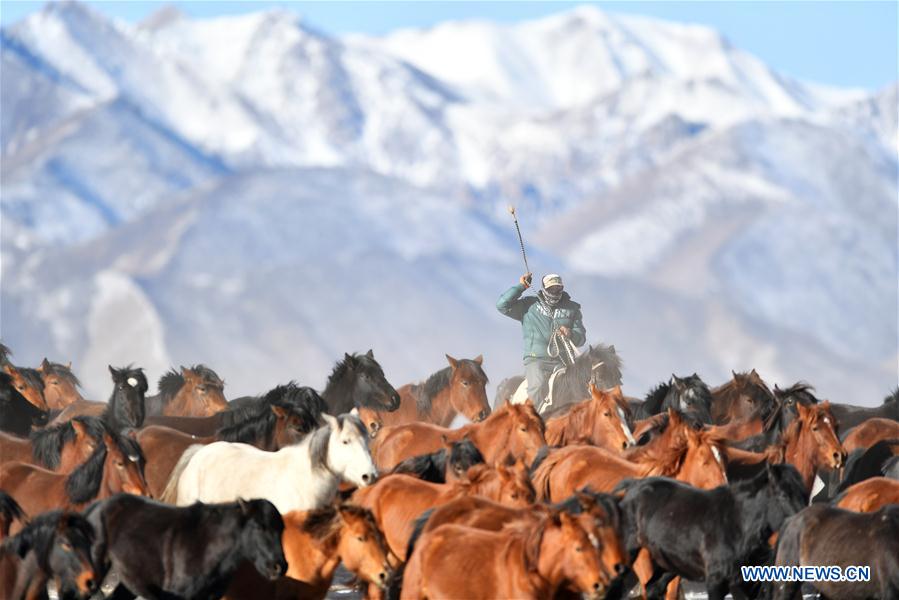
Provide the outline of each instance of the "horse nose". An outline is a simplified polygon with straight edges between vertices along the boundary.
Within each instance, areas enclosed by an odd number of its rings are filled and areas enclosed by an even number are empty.
[[[367,473],[362,475],[362,480],[366,483],[368,483],[371,477],[370,474]]]
[[[833,458],[834,462],[837,467],[841,465],[842,463],[843,457],[841,453],[839,452],[833,452]]]
[[[627,449],[629,446],[630,445],[628,441],[624,441],[622,444],[622,449]]]
[[[614,566],[614,570],[617,575],[623,575],[626,570],[626,566],[622,563],[616,563]]]
[[[478,414],[478,419],[479,421],[483,421],[487,416],[489,412],[485,409],[481,410]]]
[[[596,581],[593,585],[593,589],[595,592],[599,592],[602,588],[602,587],[601,583],[597,582]]]
[[[383,582],[387,581],[388,576],[386,572],[387,571],[381,571],[378,575],[379,580]]]
[[[90,578],[85,582],[86,586],[88,589],[92,594],[97,591],[98,587],[99,587],[96,580],[92,578]]]

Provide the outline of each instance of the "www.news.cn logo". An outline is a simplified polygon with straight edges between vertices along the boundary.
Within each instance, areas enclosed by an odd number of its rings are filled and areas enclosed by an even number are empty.
[[[774,582],[781,581],[804,582],[824,581],[839,582],[866,582],[870,580],[870,566],[848,566],[844,568],[837,566],[742,566],[741,570],[744,581],[751,582]]]

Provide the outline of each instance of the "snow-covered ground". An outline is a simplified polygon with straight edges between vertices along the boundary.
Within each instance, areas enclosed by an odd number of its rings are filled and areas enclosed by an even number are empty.
[[[520,369],[518,326],[495,312],[495,299],[523,270],[506,204],[517,204],[533,269],[560,270],[583,308],[590,340],[614,343],[626,362],[625,384],[634,396],[671,373],[698,372],[712,385],[752,366],[780,385],[806,379],[832,400],[874,405],[897,383],[897,220],[897,85],[876,93],[832,88],[783,76],[709,28],[613,14],[585,7],[524,23],[454,22],[377,37],[329,35],[293,12],[282,10],[196,21],[168,8],[139,25],[112,21],[78,2],[55,3],[2,31],[0,147],[2,151],[2,337],[22,364],[71,359],[93,398],[108,396],[107,364],[142,364],[154,381],[168,365],[207,362],[226,378],[230,395],[257,393],[291,377],[319,387],[342,352],[373,348],[394,384],[421,379],[444,364],[443,355],[484,356],[493,383]]]

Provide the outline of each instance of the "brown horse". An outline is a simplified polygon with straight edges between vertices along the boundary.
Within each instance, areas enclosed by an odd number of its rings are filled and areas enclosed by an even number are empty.
[[[200,363],[189,368],[182,366],[179,372],[172,368],[161,377],[158,383],[159,394],[145,398],[147,415],[158,416],[207,417],[228,409],[228,403],[223,394],[224,383],[214,371]]]
[[[712,423],[719,425],[729,423],[745,421],[760,413],[763,420],[773,407],[775,402],[774,395],[754,368],[749,373],[739,373],[732,371],[732,379],[726,383],[711,390],[712,398],[711,413]]]
[[[108,430],[107,426],[97,417],[77,417],[71,421],[55,426],[33,431],[29,439],[20,438],[0,433],[0,464],[17,462],[35,465],[67,475],[89,458],[99,444],[103,444],[103,436]]]
[[[372,515],[368,510],[348,504],[312,511],[293,511],[283,516],[285,528],[281,538],[288,569],[285,576],[274,582],[264,579],[250,563],[240,566],[225,595],[226,600],[234,600],[263,598],[300,600],[325,599],[334,574],[339,564],[364,582],[383,588],[391,576],[387,545]]]
[[[885,477],[875,477],[855,484],[846,489],[843,493],[834,500],[834,505],[840,508],[857,512],[874,512],[889,504],[899,504],[899,482]]]
[[[103,441],[85,462],[68,475],[57,473],[32,465],[20,463],[9,463],[0,467],[0,487],[15,497],[25,512],[31,516],[57,508],[79,510],[95,499],[100,499],[121,492],[147,496],[147,489],[143,474],[143,458],[139,445],[129,438],[110,431],[104,434]]]
[[[383,428],[371,447],[371,453],[380,471],[388,471],[407,458],[430,453],[441,449],[449,442],[458,441],[465,437],[471,440],[481,452],[487,464],[497,464],[505,461],[507,456],[524,459],[526,463],[532,462],[540,448],[545,445],[544,424],[529,401],[523,404],[513,404],[507,403],[495,411],[486,420],[453,430],[426,423],[411,423],[404,425]]]
[[[183,453],[190,446],[196,444],[207,444],[217,440],[214,436],[202,437],[195,436],[166,427],[158,426],[148,426],[138,431],[137,438],[146,458],[145,477],[150,497],[160,498],[172,471]]]
[[[16,367],[10,363],[3,364],[3,369],[11,378],[11,382],[14,388],[34,406],[43,411],[47,411],[48,407],[44,397],[44,385],[43,380],[37,370],[18,367]]]
[[[554,508],[544,504],[538,504],[523,508],[515,508],[503,505],[479,496],[464,496],[451,501],[430,511],[419,519],[409,547],[414,547],[419,536],[447,523],[489,531],[499,531],[511,523],[539,519]],[[579,491],[574,496],[553,507],[574,515],[600,551],[604,571],[612,578],[624,572],[629,561],[619,533],[620,514],[616,499],[608,495]]]
[[[451,524],[441,526],[422,536],[406,568],[401,599],[437,598],[462,598],[471,599],[514,598],[545,599],[554,597],[559,590],[568,585],[591,598],[602,597],[609,583],[609,578],[603,568],[599,553],[575,518],[565,512],[554,511],[535,520],[524,521],[499,531],[487,531]]]
[[[546,420],[546,441],[548,445],[561,446],[576,442],[592,444],[614,452],[620,451],[636,443],[627,423],[628,407],[621,393],[620,386],[602,391],[591,385],[591,400],[573,405],[566,405],[571,408],[564,414]]]
[[[571,495],[577,490],[588,486],[595,491],[609,492],[625,478],[641,478],[651,476],[668,476],[703,489],[709,489],[727,482],[724,446],[720,440],[706,431],[698,431],[686,425],[675,411],[669,409],[669,425],[665,432],[648,444],[628,451],[624,457],[593,446],[576,445],[548,451],[545,458],[533,471],[533,482],[539,498],[544,500],[559,501]]]
[[[528,506],[534,499],[534,491],[527,476],[527,468],[520,461],[511,467],[501,466],[494,468],[484,465],[476,465],[470,468],[463,480],[445,484],[435,484],[402,474],[389,475],[372,486],[359,489],[353,496],[353,502],[372,511],[380,528],[384,533],[391,551],[400,561],[405,560],[406,546],[412,533],[415,519],[424,511],[464,495],[479,495],[512,506]]]
[[[850,429],[845,435],[842,442],[844,450],[849,453],[858,448],[862,448],[867,449],[879,441],[887,439],[892,439],[899,438],[899,422],[890,419],[880,418],[872,418]]]
[[[444,427],[448,427],[459,412],[472,422],[482,421],[491,413],[486,393],[487,377],[482,368],[483,357],[479,356],[474,359],[458,359],[445,355],[450,366],[433,373],[424,383],[404,385],[397,390],[400,397],[400,407],[392,412],[380,411],[383,425],[393,426],[420,421]]]
[[[799,402],[795,405],[799,416],[789,424],[780,441],[763,452],[748,452],[731,447],[727,448],[728,464],[728,473],[732,476],[738,473],[740,478],[754,475],[765,461],[775,463],[788,462],[797,468],[808,491],[812,490],[815,476],[819,468],[839,469],[845,462],[846,454],[834,430],[835,421],[830,411],[829,401],[819,404],[807,406]]]
[[[44,386],[43,394],[47,406],[52,410],[60,410],[75,402],[85,401],[78,389],[80,382],[71,369],[71,362],[66,365],[58,363],[53,363],[44,358],[40,366],[36,369],[42,379]]]

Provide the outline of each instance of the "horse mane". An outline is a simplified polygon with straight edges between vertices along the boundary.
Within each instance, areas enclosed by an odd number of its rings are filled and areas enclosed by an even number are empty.
[[[23,510],[13,497],[0,489],[0,517],[8,523],[14,520],[21,520],[25,516]]]
[[[8,551],[24,559],[29,552],[34,552],[38,564],[43,571],[50,572],[48,561],[55,537],[61,534],[68,536],[77,536],[91,544],[95,538],[94,530],[85,517],[77,513],[60,510],[53,510],[34,517],[17,535],[3,540],[0,550]]]
[[[573,403],[584,399],[585,394],[589,395],[588,384],[593,381],[594,369],[594,364],[603,363],[600,369],[605,373],[609,373],[612,380],[607,387],[613,387],[621,384],[621,371],[622,361],[615,351],[614,346],[598,344],[594,346],[589,346],[587,351],[575,358],[573,364],[567,366],[565,372],[555,380],[553,391],[554,405],[557,400],[563,404]]]
[[[441,449],[431,453],[416,456],[405,459],[392,468],[389,474],[404,474],[413,476],[424,481],[428,481],[434,483],[445,483],[445,472],[447,456],[447,449]]]
[[[448,366],[430,375],[424,383],[413,386],[412,391],[415,397],[417,409],[419,415],[426,415],[430,413],[433,399],[450,384],[452,373],[452,368]]]
[[[899,462],[899,455],[890,458],[886,460],[883,464],[881,468],[881,472],[885,475],[891,471]]]
[[[621,513],[617,498],[611,494],[593,492],[588,486],[575,492],[575,494],[564,500],[553,505],[553,508],[567,512],[573,515],[578,515],[590,511],[585,504],[585,500],[588,502],[600,507],[608,516],[607,524],[618,530],[621,517]]]
[[[37,369],[25,367],[16,367],[16,369],[25,381],[31,386],[43,392],[45,386],[41,374]]]
[[[172,367],[171,369],[161,376],[158,382],[157,387],[161,396],[161,399],[164,405],[174,398],[183,386],[185,382],[183,375]]]
[[[322,508],[309,511],[306,515],[301,527],[302,531],[323,542],[327,541],[339,533],[342,524],[339,518],[339,513],[335,505],[330,505]]]
[[[671,387],[670,382],[662,382],[650,390],[645,397],[644,403],[642,406],[644,415],[649,416],[660,413],[664,402],[667,397]]]
[[[104,443],[99,444],[89,458],[75,469],[67,478],[65,482],[65,489],[70,501],[74,504],[84,504],[97,496],[103,476],[104,465],[108,451],[106,441],[110,440],[115,447],[130,460],[138,463],[139,470],[143,472],[145,459],[140,445],[130,437],[119,433],[103,421],[102,426],[106,429],[101,439]]]
[[[0,341],[0,366],[3,366],[7,364],[10,364],[9,357],[13,355],[13,352],[4,344]]]
[[[229,418],[223,418],[223,423],[216,434],[225,441],[249,443],[260,440],[270,443],[274,431],[277,418],[270,407],[276,406],[299,418],[302,432],[307,434],[318,427],[320,415],[327,409],[323,399],[311,388],[299,386],[292,381],[286,384],[278,385],[256,401],[252,407],[232,409],[225,411]]]
[[[810,384],[804,381],[800,381],[785,389],[780,389],[775,385],[774,393],[775,397],[782,401],[787,398],[796,396],[797,401],[807,405],[818,403],[818,399],[811,393],[816,389]]]
[[[84,428],[87,435],[96,440],[101,440],[107,428],[101,420],[95,417],[85,416],[77,416],[70,420],[55,426],[33,431],[29,436],[32,446],[32,457],[41,465],[50,469],[58,468],[62,449],[65,445],[75,439],[76,434],[73,421],[80,423]]]
[[[45,375],[54,375],[66,380],[74,386],[80,387],[81,383],[69,366],[58,363],[46,361],[44,364],[44,371]]]
[[[313,431],[309,436],[309,449],[311,465],[313,469],[327,469],[327,462],[331,429],[330,424],[326,424]],[[367,431],[359,418],[353,415],[347,414],[337,416],[338,425],[341,430],[350,424],[356,428],[358,434],[363,438],[367,438]]]
[[[887,404],[891,403],[895,404],[899,404],[899,385],[894,390],[885,397],[882,404]]]

